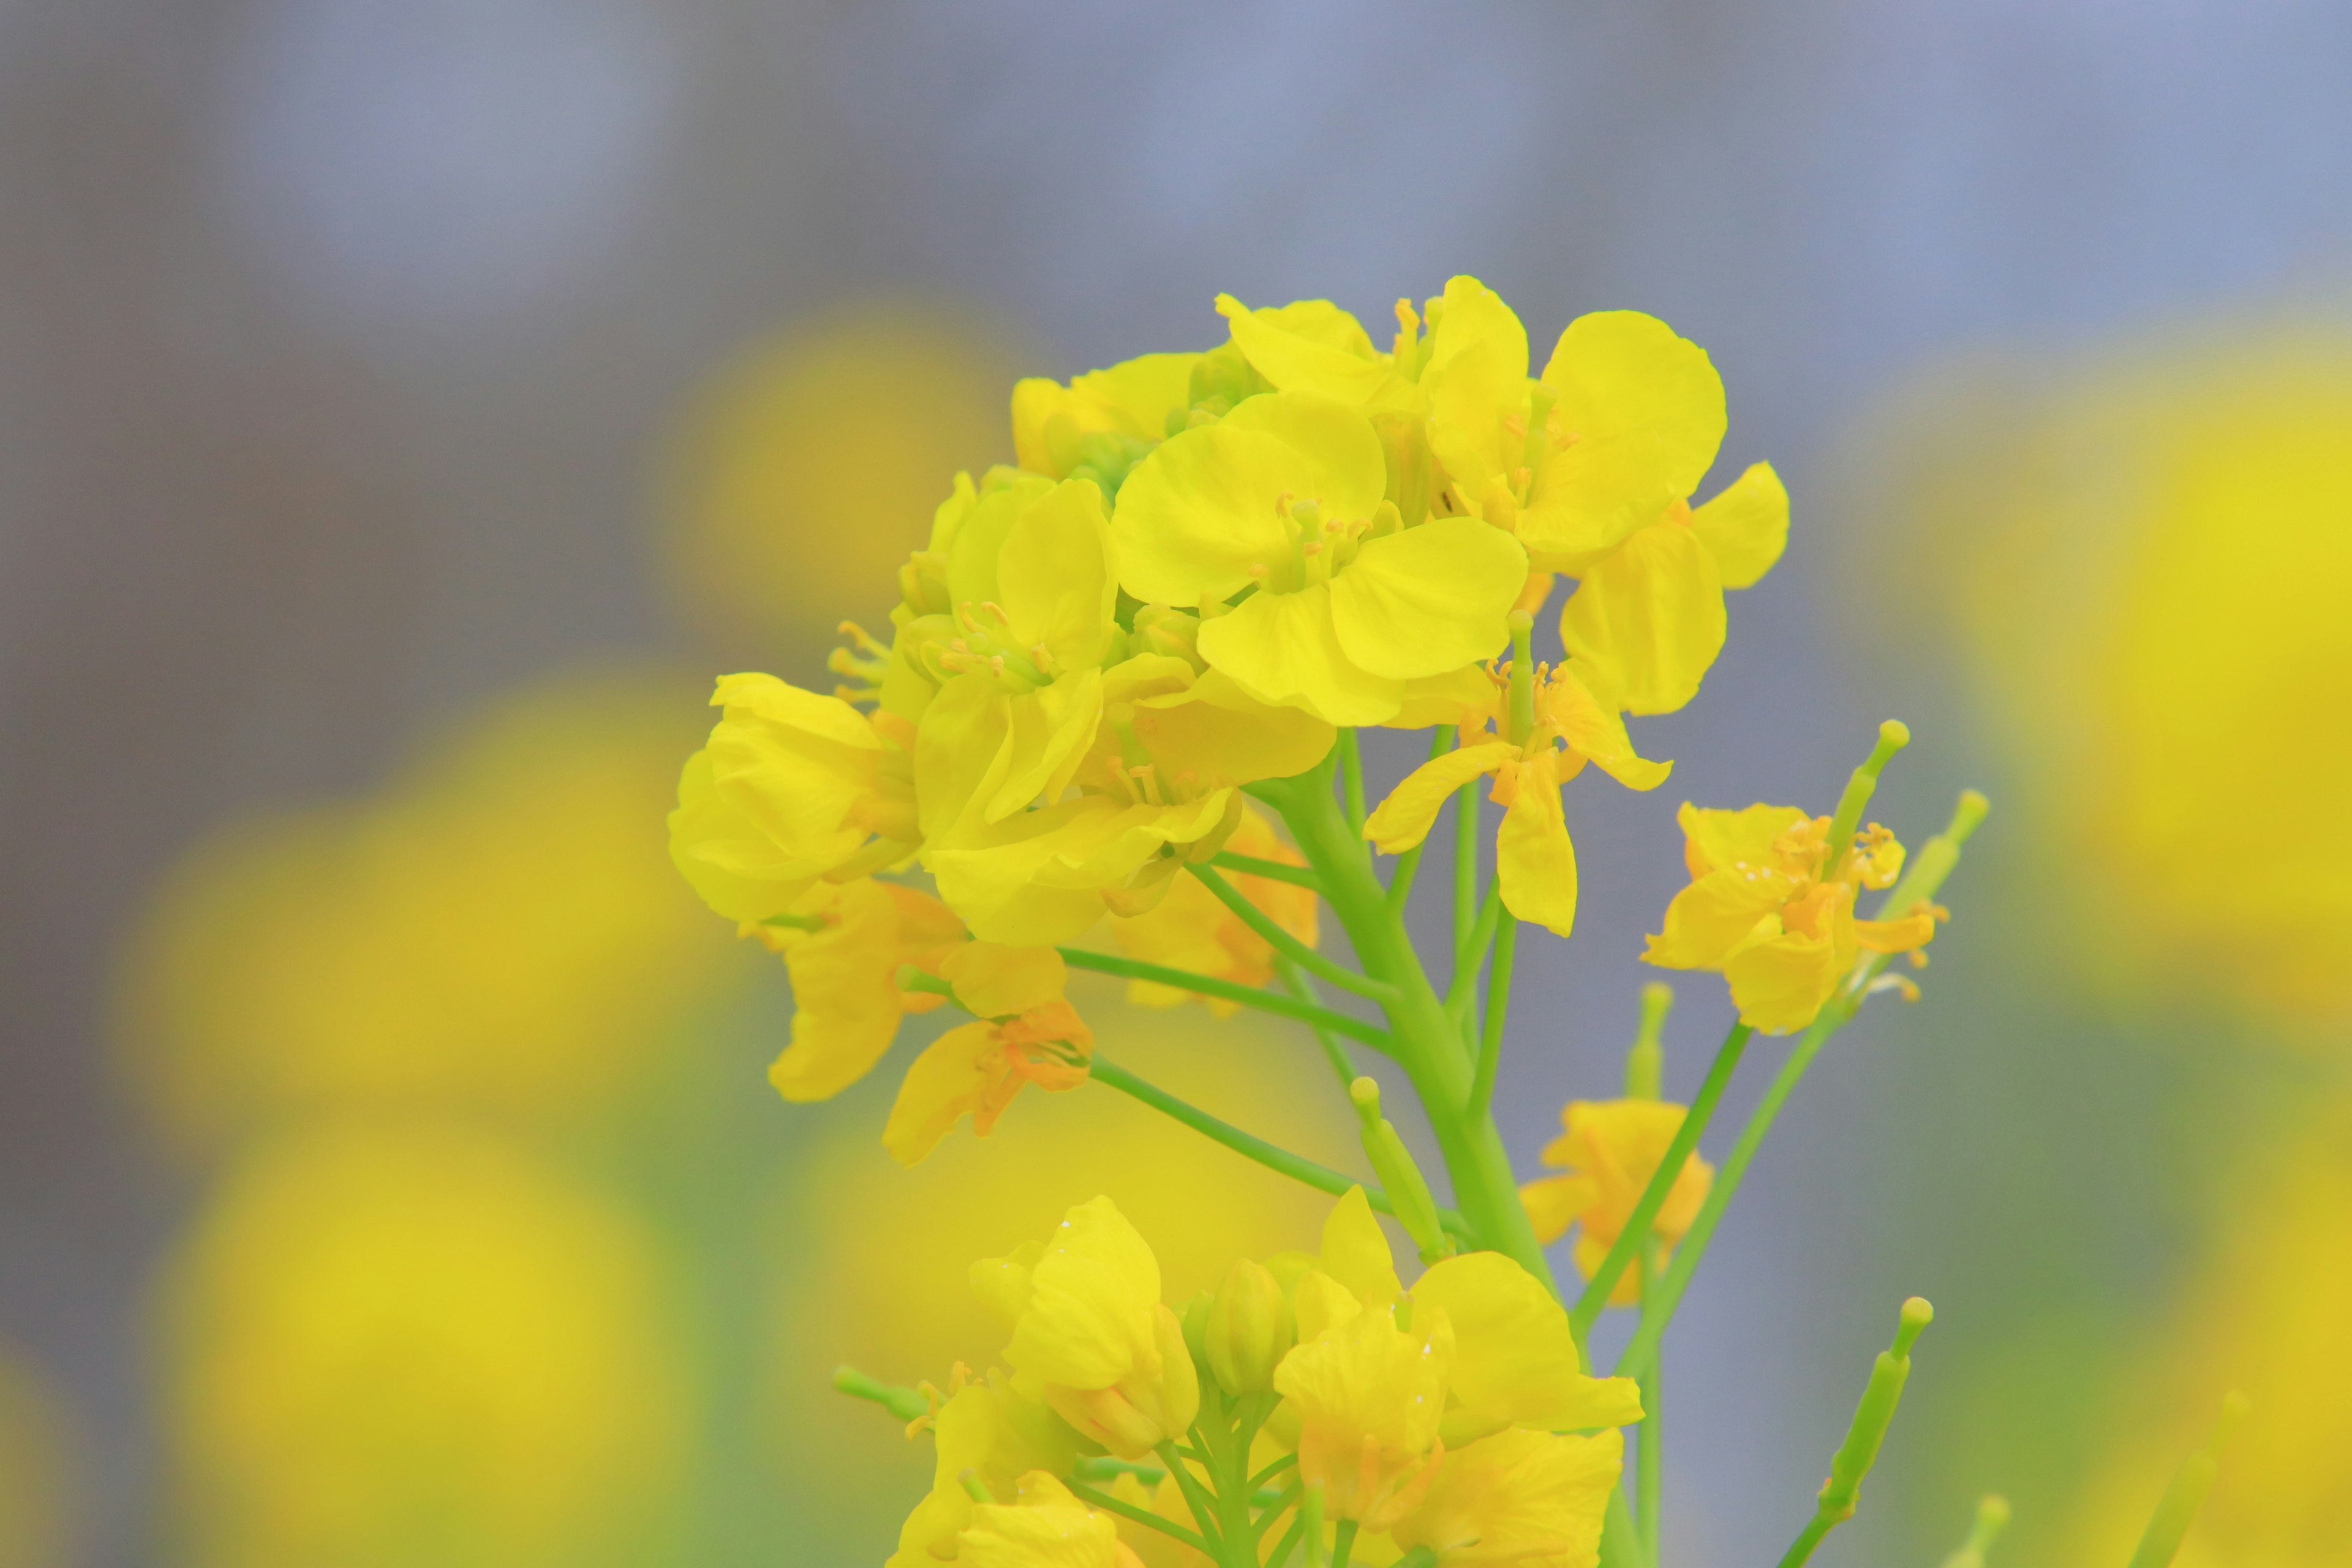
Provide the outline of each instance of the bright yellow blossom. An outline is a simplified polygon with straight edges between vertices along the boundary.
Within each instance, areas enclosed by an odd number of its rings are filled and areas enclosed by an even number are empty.
[[[961,1480],[968,1472],[995,1497],[1013,1492],[1022,1477],[1034,1470],[1066,1470],[1077,1453],[1073,1433],[1045,1407],[1014,1393],[1000,1375],[958,1387],[929,1420],[936,1446],[935,1479],[931,1491],[917,1505],[902,1526],[898,1549],[884,1568],[925,1568],[957,1556],[959,1536],[973,1522],[977,1502]]]
[[[1497,1252],[1473,1252],[1443,1260],[1430,1268],[1410,1290],[1416,1324],[1431,1312],[1441,1313],[1451,1322],[1457,1350],[1449,1373],[1447,1404],[1441,1430],[1450,1444],[1465,1442],[1514,1425],[1559,1429],[1613,1426],[1638,1420],[1643,1413],[1637,1386],[1630,1377],[1594,1378],[1585,1373],[1565,1310],[1550,1291],[1513,1260]]]
[[[1068,1090],[1086,1080],[1093,1034],[1064,997],[1067,968],[1053,948],[1011,948],[976,941],[952,949],[938,963],[939,974],[952,986],[957,1003],[977,1017],[941,1035],[909,1066],[882,1136],[886,1148],[901,1164],[919,1162],[967,1115],[972,1119],[975,1135],[985,1136],[1024,1086],[1033,1083],[1048,1091]]]
[[[1500,673],[1490,675],[1483,702],[1463,720],[1459,747],[1427,762],[1400,783],[1366,822],[1363,834],[1383,853],[1397,854],[1423,841],[1444,804],[1463,785],[1484,775],[1493,778],[1492,798],[1506,808],[1497,831],[1497,874],[1503,904],[1516,918],[1539,924],[1565,938],[1572,930],[1578,895],[1577,865],[1560,800],[1560,787],[1590,761],[1632,789],[1647,790],[1664,781],[1673,764],[1644,760],[1636,753],[1620,716],[1595,698],[1572,665],[1542,669],[1534,676],[1533,728],[1520,742],[1512,741],[1507,681]]]
[[[1166,437],[1171,416],[1180,416],[1191,405],[1193,369],[1202,356],[1189,352],[1149,354],[1074,378],[1067,386],[1041,377],[1017,382],[1012,398],[1013,433],[1017,461],[1024,469],[1058,479],[1080,476],[1096,479],[1108,495],[1137,460]]]
[[[1017,1504],[986,1503],[974,1506],[971,1524],[959,1537],[954,1561],[972,1568],[1141,1568],[1139,1558],[1119,1541],[1114,1515],[1093,1511],[1078,1501],[1058,1478],[1035,1470],[1021,1478]]]
[[[1786,1033],[1807,1026],[1856,964],[1861,951],[1895,954],[1923,948],[1934,935],[1936,910],[1923,907],[1888,921],[1856,920],[1853,904],[1860,889],[1890,887],[1903,866],[1903,847],[1885,829],[1872,825],[1829,866],[1829,817],[1811,817],[1798,808],[1756,805],[1741,810],[1704,810],[1685,803],[1677,816],[1685,835],[1685,861],[1694,880],[1670,902],[1661,933],[1651,935],[1643,961],[1664,967],[1723,972],[1743,1021],[1769,1034]]]
[[[711,702],[725,710],[706,748],[689,758],[680,780],[677,809],[669,816],[671,855],[679,870],[719,914],[739,921],[759,921],[784,912],[821,879],[842,882],[910,858],[918,844],[914,792],[906,727],[890,714],[866,715],[838,698],[816,695],[766,675],[740,674],[720,679]]]
[[[1253,986],[1265,985],[1274,976],[1273,948],[1193,877],[1178,877],[1156,907],[1142,914],[1109,922],[1118,950],[1131,957]],[[1311,947],[1318,940],[1318,898],[1311,889],[1290,883],[1235,872],[1228,878],[1234,887],[1291,934]],[[1261,811],[1244,803],[1239,822],[1224,847],[1234,853],[1301,866],[1304,858],[1282,841]],[[1198,994],[1142,980],[1129,981],[1128,1000],[1148,1006],[1175,1006]],[[1239,1005],[1216,997],[1201,997],[1214,1017],[1228,1017]]]
[[[944,999],[933,994],[900,991],[896,977],[907,963],[935,971],[949,950],[965,940],[964,927],[937,900],[914,889],[866,878],[842,886],[818,883],[782,917],[792,924],[746,923],[745,930],[782,955],[792,981],[794,1004],[791,1043],[770,1068],[770,1080],[788,1101],[827,1100],[861,1079],[890,1047],[904,1014],[928,1011]]]
[[[1573,1258],[1578,1269],[1589,1279],[1606,1256],[1660,1165],[1686,1113],[1684,1106],[1649,1100],[1570,1102],[1562,1109],[1563,1133],[1542,1152],[1543,1163],[1566,1169],[1567,1174],[1538,1179],[1522,1185],[1521,1194],[1539,1240],[1548,1245],[1559,1239],[1572,1224],[1581,1226]],[[1712,1184],[1713,1167],[1694,1153],[1678,1172],[1652,1225],[1652,1233],[1668,1249],[1685,1233]],[[1611,1294],[1612,1305],[1633,1305],[1640,1298],[1640,1269],[1628,1268]]]
[[[1496,1433],[1448,1454],[1439,1465],[1421,1506],[1391,1526],[1391,1537],[1400,1547],[1426,1546],[1435,1552],[1438,1566],[1507,1563],[1521,1568],[1591,1568],[1596,1562],[1603,1515],[1622,1469],[1622,1436],[1613,1429],[1588,1436],[1520,1428]]]
[[[1010,1324],[1011,1337],[1003,1359],[1014,1370],[1014,1389],[1041,1399],[1084,1436],[1124,1458],[1137,1458],[1162,1441],[1181,1437],[1192,1425],[1200,1405],[1197,1375],[1175,1314],[1160,1300],[1160,1268],[1150,1247],[1107,1196],[1073,1208],[1048,1241],[973,1266],[973,1284]]]
[[[1138,599],[1171,605],[1218,605],[1247,588],[1255,593],[1199,627],[1200,657],[1262,702],[1299,708],[1334,724],[1386,723],[1406,707],[1410,682],[1448,675],[1492,653],[1504,637],[1503,620],[1526,576],[1525,553],[1505,535],[1465,519],[1439,520],[1408,530],[1385,497],[1388,472],[1380,436],[1361,413],[1315,393],[1277,393],[1247,399],[1222,420],[1173,437],[1137,466],[1121,489],[1113,519],[1122,586]]]
[[[1386,1311],[1368,1309],[1294,1348],[1275,1373],[1275,1387],[1292,1406],[1299,1424],[1297,1470],[1305,1485],[1322,1485],[1328,1514],[1383,1530],[1419,1505],[1443,1452],[1438,1431],[1454,1345],[1451,1327],[1441,1311],[1411,1331],[1400,1329]]]

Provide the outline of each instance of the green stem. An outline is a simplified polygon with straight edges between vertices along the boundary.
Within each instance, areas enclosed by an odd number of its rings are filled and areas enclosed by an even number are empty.
[[[2205,1443],[2185,1459],[2167,1488],[2128,1564],[2128,1568],[2166,1568],[2173,1560],[2217,1478],[2221,1452],[2251,1407],[2244,1394],[2234,1391],[2225,1397],[2221,1416]]]
[[[1307,889],[1319,896],[1323,890],[1321,882],[1312,870],[1299,866],[1240,854],[1228,850],[1213,857],[1209,864],[1240,874],[1288,883]]]
[[[1618,1374],[1640,1376],[1653,1363],[1664,1331],[1693,1273],[1703,1258],[1720,1216],[1737,1192],[1755,1153],[1824,1041],[1843,1021],[1839,1003],[1833,1000],[1796,1044],[1748,1121],[1658,1283],[1656,1313],[1646,1312],[1616,1365]]]
[[[1753,1033],[1748,1026],[1737,1023],[1725,1038],[1692,1104],[1620,1233],[1586,1285],[1570,1313],[1571,1327],[1581,1343],[1608,1303],[1620,1278],[1637,1258],[1676,1181],[1711,1120]],[[1692,1249],[1687,1240],[1677,1255],[1677,1261]],[[1719,1177],[1710,1195],[1722,1190],[1726,1183]],[[1648,1295],[1644,1294],[1644,1319],[1648,1318]]]
[[[1188,869],[1238,918],[1285,958],[1328,982],[1374,1002],[1383,1001],[1391,992],[1391,988],[1346,967],[1305,943],[1265,913],[1212,867],[1195,864]]]
[[[1643,1417],[1637,1429],[1636,1521],[1648,1563],[1654,1568],[1661,1561],[1663,1455],[1660,1370],[1654,1363],[1640,1383]],[[1644,1310],[1648,1310],[1659,1268],[1660,1245],[1654,1235],[1643,1245],[1642,1258]]]
[[[1214,1522],[1215,1500],[1208,1494],[1185,1464],[1172,1441],[1163,1440],[1156,1449],[1184,1496],[1202,1535],[1206,1538],[1205,1551],[1213,1557],[1223,1559],[1223,1540]]]
[[[1275,784],[1255,786],[1258,796],[1280,809],[1300,850],[1326,881],[1328,899],[1365,972],[1392,985],[1395,995],[1381,1004],[1391,1028],[1386,1038],[1427,1114],[1473,1245],[1506,1253],[1549,1288],[1557,1289],[1523,1206],[1506,1149],[1490,1116],[1465,1116],[1472,1069],[1457,1026],[1433,987],[1398,913],[1389,909],[1383,889],[1317,772]]]
[[[2011,1510],[2005,1499],[1997,1494],[1988,1494],[1979,1500],[1968,1539],[1957,1552],[1946,1560],[1941,1568],[1985,1568],[1986,1557],[1991,1546],[2010,1521]]]
[[[1337,748],[1339,755],[1347,820],[1360,840],[1367,816],[1361,759],[1357,731],[1353,727],[1339,730]]]
[[[1821,1541],[1854,1513],[1861,1484],[1873,1466],[1897,1408],[1909,1373],[1909,1350],[1934,1315],[1928,1303],[1916,1296],[1904,1302],[1892,1348],[1878,1355],[1846,1434],[1832,1458],[1829,1477],[1819,1491],[1815,1513],[1782,1558],[1778,1568],[1801,1568]]]
[[[1387,1052],[1391,1048],[1389,1036],[1376,1026],[1352,1016],[1260,988],[1176,968],[1086,949],[1065,946],[1058,950],[1069,967],[1145,981],[1226,1000],[1315,1026]]]
[[[1097,1054],[1090,1061],[1090,1076],[1271,1170],[1337,1197],[1353,1187],[1362,1187],[1373,1209],[1393,1215],[1397,1210],[1386,1192],[1377,1184],[1351,1177],[1243,1131],[1161,1089]],[[1455,1235],[1469,1237],[1472,1227],[1462,1215],[1442,1208],[1437,1212],[1440,1224]]]
[[[1078,1480],[1073,1480],[1068,1483],[1072,1494],[1093,1507],[1107,1510],[1169,1535],[1204,1553],[1210,1551],[1209,1543],[1202,1535],[1151,1512],[1124,1501],[1108,1493]]]
[[[1496,931],[1487,986],[1487,995],[1482,1039],[1465,1114],[1475,1118],[1488,1115],[1496,1080],[1512,980],[1517,921],[1507,913],[1501,916]]]
[[[1446,1012],[1460,1031],[1467,1026],[1484,953],[1491,942],[1502,914],[1497,878],[1491,882],[1471,929],[1468,943],[1457,952],[1445,1002]],[[1470,1042],[1465,1036],[1465,1049]]]
[[[1335,1529],[1333,1550],[1329,1561],[1331,1568],[1346,1568],[1349,1558],[1359,1528],[1358,1521],[1352,1519],[1340,1521]]]
[[[1637,1528],[1622,1486],[1612,1490],[1604,1512],[1599,1556],[1600,1568],[1643,1568],[1643,1555]]]
[[[912,1421],[927,1414],[931,1408],[931,1402],[917,1390],[907,1386],[883,1384],[845,1364],[836,1368],[832,1377],[832,1385],[836,1391],[853,1397],[877,1404],[900,1421]]]
[[[1454,903],[1453,944],[1457,954],[1468,945],[1468,933],[1475,918],[1478,899],[1477,878],[1478,868],[1479,807],[1476,792],[1478,781],[1474,780],[1457,791],[1455,807],[1455,847],[1454,868]],[[1463,743],[1457,731],[1457,745]]]
[[[1318,1026],[1309,1026],[1345,1092],[1359,1074],[1353,1060],[1346,1047],[1326,1029]],[[1294,964],[1277,955],[1275,963],[1277,975],[1288,991],[1302,1003],[1320,1006],[1319,998],[1311,980]]]

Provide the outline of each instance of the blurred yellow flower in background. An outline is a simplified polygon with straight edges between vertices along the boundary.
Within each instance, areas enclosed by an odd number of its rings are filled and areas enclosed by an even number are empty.
[[[724,973],[731,947],[671,870],[654,823],[668,803],[681,733],[691,735],[691,700],[660,679],[622,675],[556,683],[508,699],[427,753],[382,795],[229,828],[191,853],[166,881],[128,954],[121,991],[122,1063],[133,1094],[178,1141],[205,1149],[289,1116],[355,1106],[421,1105],[468,1107],[541,1124],[605,1109],[645,1069],[670,1025]]]
[[[888,606],[898,564],[926,540],[945,476],[1010,456],[1002,351],[972,322],[938,306],[874,303],[815,327],[797,327],[742,352],[694,401],[675,438],[663,486],[671,576],[700,626],[765,646],[779,638],[826,635],[844,614],[877,616]]]
[[[2352,1335],[2347,1334],[2345,1302],[2352,1298],[2352,1120],[2338,1107],[2284,1141],[2284,1150],[2256,1156],[2225,1205],[2232,1222],[2193,1286],[2178,1323],[2147,1352],[2131,1383],[2135,1403],[2112,1427],[2126,1436],[2086,1489],[2070,1545],[2054,1562],[2120,1561],[2127,1554],[2169,1469],[2193,1445],[2226,1386],[2241,1386],[2252,1398],[2252,1413],[2236,1433],[2214,1489],[2177,1560],[2178,1568],[2338,1568],[2352,1563]]]
[[[2322,321],[2237,331],[2214,342],[2164,342],[2065,372],[2055,385],[2001,369],[1945,378],[1868,437],[1879,471],[1867,498],[1874,536],[1905,541],[1906,559],[1871,562],[1871,587],[1854,603],[1905,607],[1889,640],[1916,643],[1922,607],[1954,619],[1977,705],[2011,755],[2043,863],[2076,868],[2044,884],[2064,897],[2069,962],[2084,960],[2110,995],[2159,1009],[2186,998],[2243,1007],[2272,1023],[2342,1040],[2352,1017],[2352,817],[2343,807],[2352,759],[2352,332]]]
[[[46,1381],[5,1344],[0,1342],[0,1568],[61,1568],[77,1558],[74,1550],[74,1516],[79,1501],[69,1422]]]
[[[184,1246],[161,1300],[168,1365],[164,1420],[194,1560],[251,1568],[266,1564],[583,1564],[640,1561],[675,1521],[693,1398],[660,1284],[665,1261],[646,1233],[597,1188],[489,1133],[449,1126],[323,1126],[259,1147],[240,1163]]]

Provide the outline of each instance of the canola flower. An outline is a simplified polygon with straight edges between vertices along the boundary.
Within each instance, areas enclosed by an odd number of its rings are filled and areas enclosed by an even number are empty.
[[[1694,506],[1727,427],[1723,386],[1703,352],[1650,317],[1617,310],[1570,322],[1538,375],[1518,319],[1475,279],[1456,278],[1420,308],[1401,301],[1389,349],[1328,300],[1255,310],[1222,297],[1226,342],[1014,390],[1012,466],[952,479],[926,545],[905,563],[887,639],[846,623],[831,697],[748,674],[719,681],[720,725],[684,771],[671,855],[717,912],[785,955],[798,1011],[776,1079],[788,1099],[822,1099],[876,1068],[905,1014],[940,1006],[959,1020],[912,1058],[883,1136],[894,1157],[921,1161],[965,1118],[984,1136],[1028,1086],[1067,1094],[1097,1082],[1338,1201],[1316,1250],[1234,1261],[1215,1290],[1169,1302],[1152,1247],[1107,1195],[1076,1204],[1051,1237],[974,1266],[971,1284],[1002,1321],[995,1353],[913,1388],[843,1368],[836,1385],[885,1405],[937,1445],[932,1488],[907,1520],[892,1565],[1480,1563],[1649,1568],[1663,1535],[1658,1366],[1664,1333],[1762,1138],[1826,1042],[1877,992],[1917,988],[1880,970],[1934,935],[1937,895],[1986,809],[1974,793],[1912,858],[1862,812],[1906,732],[1890,724],[1828,818],[1779,807],[1683,812],[1692,883],[1667,909],[1650,962],[1724,973],[1740,1015],[1686,1109],[1659,1100],[1656,1027],[1635,1045],[1635,1106],[1572,1103],[1556,1158],[1570,1173],[1522,1190],[1491,1113],[1523,923],[1570,935],[1578,898],[1567,785],[1590,763],[1640,791],[1664,782],[1625,723],[1686,705],[1726,643],[1726,591],[1758,582],[1781,552],[1789,498],[1762,465]],[[1196,1108],[1130,1071],[1069,994],[1070,970],[1124,977],[1145,1001],[1253,1009],[1306,1025],[1347,1089],[1370,1182]],[[1915,1300],[1877,1363],[1813,1515],[1781,1562],[1795,1568],[1848,1516],[1885,1434],[1927,1309]],[[1799,1035],[1719,1166],[1696,1152],[1756,1032]],[[1407,920],[1424,846],[1449,801],[1455,810],[1451,942],[1425,955]],[[1353,1063],[1360,1048],[1388,1057],[1425,1117],[1444,1170],[1433,1184]],[[1369,726],[1429,732],[1429,762],[1370,806],[1356,732]],[[1587,1368],[1587,1336],[1612,1301],[1639,1309],[1611,1375]],[[1544,1243],[1578,1220],[1582,1290],[1559,1289]],[[1534,620],[1565,574],[1559,660],[1536,660]],[[1481,787],[1496,806],[1494,871],[1480,889]],[[1401,1226],[1422,1267],[1408,1285],[1376,1214]]]

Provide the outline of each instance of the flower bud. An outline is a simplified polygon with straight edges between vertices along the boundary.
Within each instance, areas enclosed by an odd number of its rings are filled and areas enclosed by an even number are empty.
[[[1216,1294],[1204,1333],[1207,1363],[1218,1382],[1228,1393],[1237,1394],[1263,1392],[1272,1387],[1273,1371],[1296,1341],[1294,1315],[1282,1289],[1270,1271],[1255,1260],[1242,1259],[1230,1268]]]
[[[1136,653],[1153,653],[1183,658],[1197,673],[1205,671],[1206,664],[1198,652],[1199,616],[1192,612],[1163,605],[1150,604],[1140,606],[1134,614],[1131,645]]]

